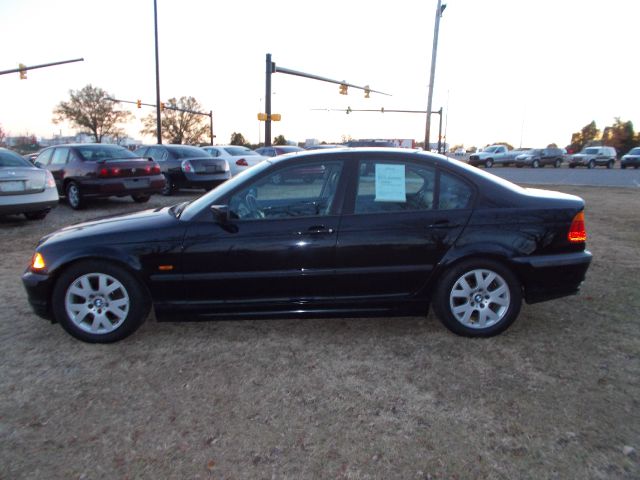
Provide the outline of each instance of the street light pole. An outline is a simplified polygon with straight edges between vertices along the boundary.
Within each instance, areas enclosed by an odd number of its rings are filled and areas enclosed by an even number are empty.
[[[432,101],[435,72],[437,50],[439,30],[440,19],[446,5],[442,5],[441,0],[438,0],[435,17],[434,35],[433,42],[430,77],[428,92],[428,96],[426,120],[425,142],[424,147],[425,151],[430,151],[430,133],[431,123]]]
[[[157,143],[162,145],[161,118],[161,113],[160,88],[159,65],[158,38],[157,13],[157,0],[154,0],[154,19],[155,41],[155,50],[156,72],[156,104],[157,126]]]

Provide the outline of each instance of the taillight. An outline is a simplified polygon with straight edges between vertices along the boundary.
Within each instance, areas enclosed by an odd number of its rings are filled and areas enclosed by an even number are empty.
[[[156,165],[154,166],[149,166],[145,167],[145,173],[148,175],[153,175],[160,174],[160,167]]]
[[[192,172],[193,170],[191,163],[187,160],[184,160],[181,165],[184,172]]]
[[[575,215],[573,219],[569,230],[568,237],[569,242],[574,243],[582,243],[586,241],[587,237],[586,226],[585,228],[584,210]]]
[[[100,169],[99,173],[99,177],[105,178],[106,177],[114,177],[119,176],[121,172],[121,168],[112,167],[110,168],[104,167]]]
[[[239,166],[248,166],[246,159],[242,158],[234,162]]]
[[[45,170],[46,180],[46,186],[50,188],[54,188],[56,186],[54,177],[53,176],[51,172],[47,170]]]

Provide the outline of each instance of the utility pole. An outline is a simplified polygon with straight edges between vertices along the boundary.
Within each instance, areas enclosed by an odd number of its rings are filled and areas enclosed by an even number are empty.
[[[161,113],[160,88],[159,65],[158,35],[157,14],[157,0],[154,0],[154,21],[155,43],[155,52],[156,74],[156,104],[157,126],[157,143],[162,145],[161,118]]]
[[[266,56],[266,76],[265,107],[266,118],[265,123],[265,146],[271,146],[271,78],[274,68],[271,58],[271,54],[269,52]]]
[[[430,135],[431,121],[432,101],[435,72],[437,50],[440,19],[445,8],[446,8],[446,4],[443,6],[441,0],[438,0],[435,17],[435,21],[431,65],[430,77],[428,93],[426,124],[425,139],[424,149],[429,152],[430,148]]]

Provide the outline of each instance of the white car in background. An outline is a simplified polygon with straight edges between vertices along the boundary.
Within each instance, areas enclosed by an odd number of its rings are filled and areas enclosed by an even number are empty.
[[[269,157],[263,156],[248,148],[243,146],[231,145],[218,145],[214,146],[206,146],[202,148],[215,158],[221,158],[227,160],[230,168],[231,175],[234,176],[242,171],[267,159]]]

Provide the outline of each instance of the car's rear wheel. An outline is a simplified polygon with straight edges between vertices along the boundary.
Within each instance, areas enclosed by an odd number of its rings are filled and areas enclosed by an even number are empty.
[[[81,340],[92,343],[110,343],[124,338],[133,333],[142,323],[149,313],[150,303],[148,296],[139,281],[123,268],[103,261],[83,261],[72,266],[62,274],[55,284],[52,298],[53,312],[56,319],[69,334]]]
[[[434,299],[434,311],[445,326],[456,334],[473,337],[488,337],[501,333],[515,321],[521,308],[522,294],[520,283],[510,270],[498,262],[491,260],[471,259],[459,263],[444,273],[438,284]]]
[[[41,210],[32,212],[26,212],[24,213],[25,217],[29,220],[40,220],[45,218],[49,212],[51,210],[47,209],[43,209],[45,210]]]
[[[150,195],[148,194],[133,194],[132,197],[133,201],[137,203],[145,203],[149,201],[150,197]]]
[[[537,160],[533,160],[532,165],[533,168],[539,168],[540,166],[540,162],[536,159]]]
[[[165,196],[169,196],[173,194],[175,188],[172,181],[171,180],[170,176],[165,173],[163,173],[163,178],[164,176],[165,183],[162,190],[161,189],[161,194]]]
[[[66,195],[67,201],[70,207],[76,210],[82,209],[85,203],[84,199],[81,193],[79,185],[75,182],[72,181],[67,184],[66,189]]]
[[[493,159],[487,159],[485,162],[485,168],[491,168],[493,165]]]

